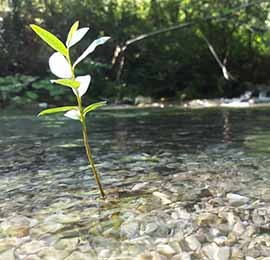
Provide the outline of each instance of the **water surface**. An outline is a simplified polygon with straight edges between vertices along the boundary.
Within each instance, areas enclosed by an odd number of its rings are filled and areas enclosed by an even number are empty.
[[[2,223],[15,216],[23,216],[33,220],[26,234],[30,241],[38,241],[54,247],[63,238],[77,238],[91,245],[91,254],[98,254],[101,249],[113,248],[117,251],[127,251],[130,246],[124,245],[116,250],[115,245],[129,236],[119,226],[133,214],[138,215],[167,209],[152,194],[156,191],[174,194],[175,201],[193,200],[196,189],[211,187],[218,192],[237,192],[255,199],[263,199],[269,202],[270,166],[270,109],[209,109],[189,110],[188,109],[153,109],[103,110],[91,115],[88,120],[89,134],[94,157],[106,191],[114,199],[104,202],[98,199],[98,192],[91,172],[88,167],[84,151],[79,123],[60,116],[39,118],[33,115],[6,113],[0,114],[0,198],[0,219]],[[8,236],[4,231],[0,232],[0,236],[4,239]],[[140,182],[143,188],[132,188]],[[190,198],[185,198],[186,194],[190,194]],[[188,210],[195,210],[192,205]]]

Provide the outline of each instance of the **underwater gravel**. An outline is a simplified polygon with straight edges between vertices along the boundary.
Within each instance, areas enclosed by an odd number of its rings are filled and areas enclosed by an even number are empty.
[[[165,117],[148,118],[149,112],[144,111],[137,115],[125,112],[115,119],[109,119],[102,113],[97,126],[97,130],[90,134],[93,150],[107,195],[107,200],[101,200],[90,171],[86,164],[78,127],[65,121],[50,119],[40,122],[32,117],[19,118],[17,122],[1,118],[0,139],[1,150],[0,159],[0,260],[79,260],[83,259],[112,260],[164,260],[230,260],[270,260],[270,160],[268,156],[270,135],[268,131],[270,125],[268,112],[242,111],[205,111],[188,113],[182,110]],[[105,120],[109,126],[103,128]]]

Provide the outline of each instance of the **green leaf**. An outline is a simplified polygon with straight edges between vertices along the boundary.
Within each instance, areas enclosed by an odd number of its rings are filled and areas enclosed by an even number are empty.
[[[64,86],[72,88],[79,88],[80,86],[80,82],[75,80],[69,79],[59,79],[57,80],[51,80],[52,83],[54,83]]]
[[[74,34],[77,30],[79,26],[79,21],[76,21],[71,27],[69,31],[68,36],[66,42],[67,47],[69,47],[70,40],[71,40]]]
[[[54,49],[59,52],[65,56],[67,56],[67,49],[62,41],[57,38],[56,36],[44,29],[37,25],[31,24],[30,26],[35,33],[45,42]]]
[[[56,113],[63,112],[75,109],[77,109],[77,107],[75,106],[65,106],[63,107],[59,107],[48,109],[42,111],[37,115],[40,116],[47,115]]]
[[[107,102],[105,101],[100,102],[94,103],[88,106],[83,110],[83,114],[84,116],[89,112],[97,109],[98,108],[103,106],[106,105]]]

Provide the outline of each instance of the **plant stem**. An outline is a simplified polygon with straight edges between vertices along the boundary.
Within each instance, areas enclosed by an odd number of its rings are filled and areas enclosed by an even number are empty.
[[[99,175],[96,169],[95,164],[93,159],[89,142],[87,128],[85,120],[85,116],[83,114],[83,110],[81,98],[79,96],[77,92],[77,100],[80,114],[81,120],[82,129],[83,135],[84,144],[88,161],[90,166],[91,166],[94,176],[96,182],[100,191],[101,195],[104,200],[105,197],[105,193],[102,186]]]
[[[88,139],[87,127],[86,126],[85,120],[84,117],[81,123],[82,123],[82,127],[84,143],[85,148],[88,160],[90,165],[91,165],[94,176],[102,197],[104,200],[105,196],[105,193],[103,189],[102,184],[101,184],[99,175],[96,169],[94,161],[92,155],[91,150]]]
[[[80,119],[82,127],[83,136],[84,144],[88,161],[89,162],[89,166],[91,166],[94,177],[100,191],[101,195],[104,200],[105,197],[105,193],[102,186],[99,175],[96,169],[95,164],[93,159],[89,142],[88,138],[88,134],[86,124],[85,117],[83,113],[83,109],[81,97],[80,97],[77,88],[76,90],[76,95],[78,106],[79,111],[80,115]],[[72,73],[72,79],[75,80],[75,76],[74,69],[72,66],[72,65],[69,53],[69,49],[67,49],[67,59],[71,69]]]

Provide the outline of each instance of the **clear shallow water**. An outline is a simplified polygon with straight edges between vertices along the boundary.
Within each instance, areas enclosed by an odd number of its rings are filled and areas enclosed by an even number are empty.
[[[132,215],[154,215],[156,210],[167,210],[152,194],[155,190],[173,194],[175,201],[190,201],[196,199],[196,189],[210,187],[219,193],[231,191],[269,202],[270,198],[269,186],[270,182],[270,109],[244,109],[236,110],[204,109],[196,110],[170,109],[148,109],[146,110],[110,110],[97,112],[88,120],[89,134],[94,157],[106,191],[112,199],[106,202],[100,201],[91,172],[88,168],[82,144],[80,127],[78,123],[62,117],[47,117],[41,119],[31,115],[22,115],[0,114],[0,199],[0,219],[2,223],[14,216],[24,216],[32,220],[24,236],[31,241],[45,242],[46,246],[55,247],[62,238],[77,238],[91,245],[91,254],[97,254],[101,249],[119,247],[119,241],[124,241],[128,236],[119,226]],[[132,189],[136,183],[147,183],[142,189]],[[0,236],[6,240],[7,230],[1,229]],[[131,246],[124,245],[116,250],[125,251]],[[181,179],[187,172],[190,178]],[[188,210],[194,210],[192,205]]]
[[[268,173],[270,142],[270,110],[266,109],[232,110],[178,110],[172,109],[166,110],[151,109],[147,110],[128,110],[99,112],[89,119],[90,140],[95,160],[101,173],[104,185],[109,187],[133,185],[142,178],[147,178],[148,174],[162,177],[187,169],[187,165],[194,165],[194,169],[201,164],[214,168],[231,167],[231,163],[235,163],[235,167],[246,164],[246,172],[250,171],[249,165],[256,164],[255,168]],[[25,198],[22,208],[42,208],[43,204],[33,203],[33,199],[44,200],[51,204],[50,198],[41,196],[42,192],[49,192],[50,197],[58,196],[59,192],[66,192],[71,194],[79,192],[87,192],[90,188],[91,192],[96,193],[95,186],[91,172],[88,168],[81,137],[81,130],[78,123],[62,117],[49,117],[40,119],[34,116],[1,115],[0,120],[0,172],[2,180],[2,195],[13,201],[8,211],[3,210],[0,215],[7,216],[14,211],[23,209],[14,207],[17,203],[16,197]]]

